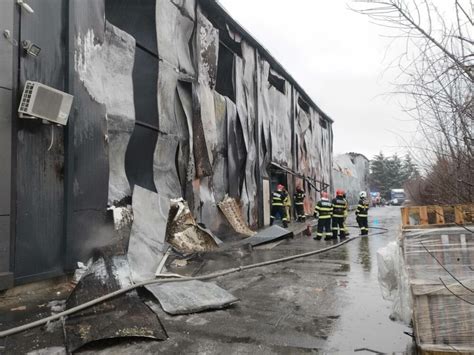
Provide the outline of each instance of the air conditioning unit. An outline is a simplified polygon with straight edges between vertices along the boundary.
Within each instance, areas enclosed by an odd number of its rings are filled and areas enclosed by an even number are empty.
[[[21,118],[39,118],[58,124],[63,125],[67,124],[69,114],[72,106],[73,96],[38,82],[30,81],[26,81],[18,111]]]

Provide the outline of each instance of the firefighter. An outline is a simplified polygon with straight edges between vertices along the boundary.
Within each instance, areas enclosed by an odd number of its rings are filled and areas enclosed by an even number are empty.
[[[343,220],[345,235],[346,237],[350,235],[349,228],[346,223],[346,220],[348,216],[349,209],[349,205],[347,199],[346,194],[344,191],[343,196],[344,200],[346,201],[347,207],[344,214],[344,222]]]
[[[365,191],[361,191],[359,195],[360,197],[358,205],[356,212],[356,219],[358,224],[361,231],[361,235],[368,235],[368,215],[369,203],[367,199],[367,194]]]
[[[321,199],[315,207],[314,215],[319,217],[317,229],[317,236],[313,238],[316,240],[321,240],[321,238],[325,237],[325,241],[331,239],[331,220],[333,209],[331,201],[329,201],[328,192],[321,192]]]
[[[270,221],[270,225],[273,225],[276,218],[282,219],[283,227],[288,228],[288,222],[286,210],[285,204],[286,206],[288,196],[284,189],[284,187],[282,184],[278,184],[276,190],[272,194],[272,203]]]
[[[285,209],[286,215],[285,213],[287,223],[290,223],[291,219],[291,205],[292,205],[291,201],[290,196],[285,187],[284,190],[284,191],[286,195],[286,199],[284,201]]]
[[[347,209],[347,201],[343,198],[344,191],[339,189],[336,192],[336,197],[332,201],[333,214],[332,215],[332,238],[337,239],[338,232],[341,239],[345,238],[344,221],[345,216],[345,212]]]
[[[296,188],[296,192],[294,194],[294,204],[296,216],[296,220],[299,222],[304,222],[305,220],[304,201],[305,197],[305,193],[299,184]]]

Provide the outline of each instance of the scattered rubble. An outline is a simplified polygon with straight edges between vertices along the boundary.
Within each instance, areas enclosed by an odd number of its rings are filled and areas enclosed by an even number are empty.
[[[216,250],[220,241],[208,230],[205,229],[197,224],[188,206],[187,202],[182,199],[176,199],[171,201],[171,203],[166,231],[167,241],[175,248],[181,252],[189,253],[205,251],[211,251]]]
[[[238,205],[236,200],[226,195],[224,199],[218,205],[220,209],[236,232],[245,236],[249,236],[249,237],[253,236],[258,233],[251,230],[245,222],[241,212],[240,206]]]
[[[192,281],[176,282],[161,284],[150,285],[146,287],[156,298],[165,312],[175,315],[195,313],[207,310],[226,308],[239,300],[228,292],[215,284],[210,282],[205,282],[193,280]]]

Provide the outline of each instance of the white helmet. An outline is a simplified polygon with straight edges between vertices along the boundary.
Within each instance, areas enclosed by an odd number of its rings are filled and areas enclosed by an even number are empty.
[[[367,197],[367,193],[365,191],[361,191],[359,194],[360,198],[366,198]]]

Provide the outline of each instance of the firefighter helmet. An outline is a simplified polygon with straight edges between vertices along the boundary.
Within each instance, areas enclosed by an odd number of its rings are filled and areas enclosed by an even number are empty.
[[[361,191],[359,195],[361,199],[362,198],[366,198],[367,197],[367,193],[365,191]]]
[[[344,196],[344,190],[340,189],[337,189],[336,192],[336,196],[342,196],[340,197]]]

